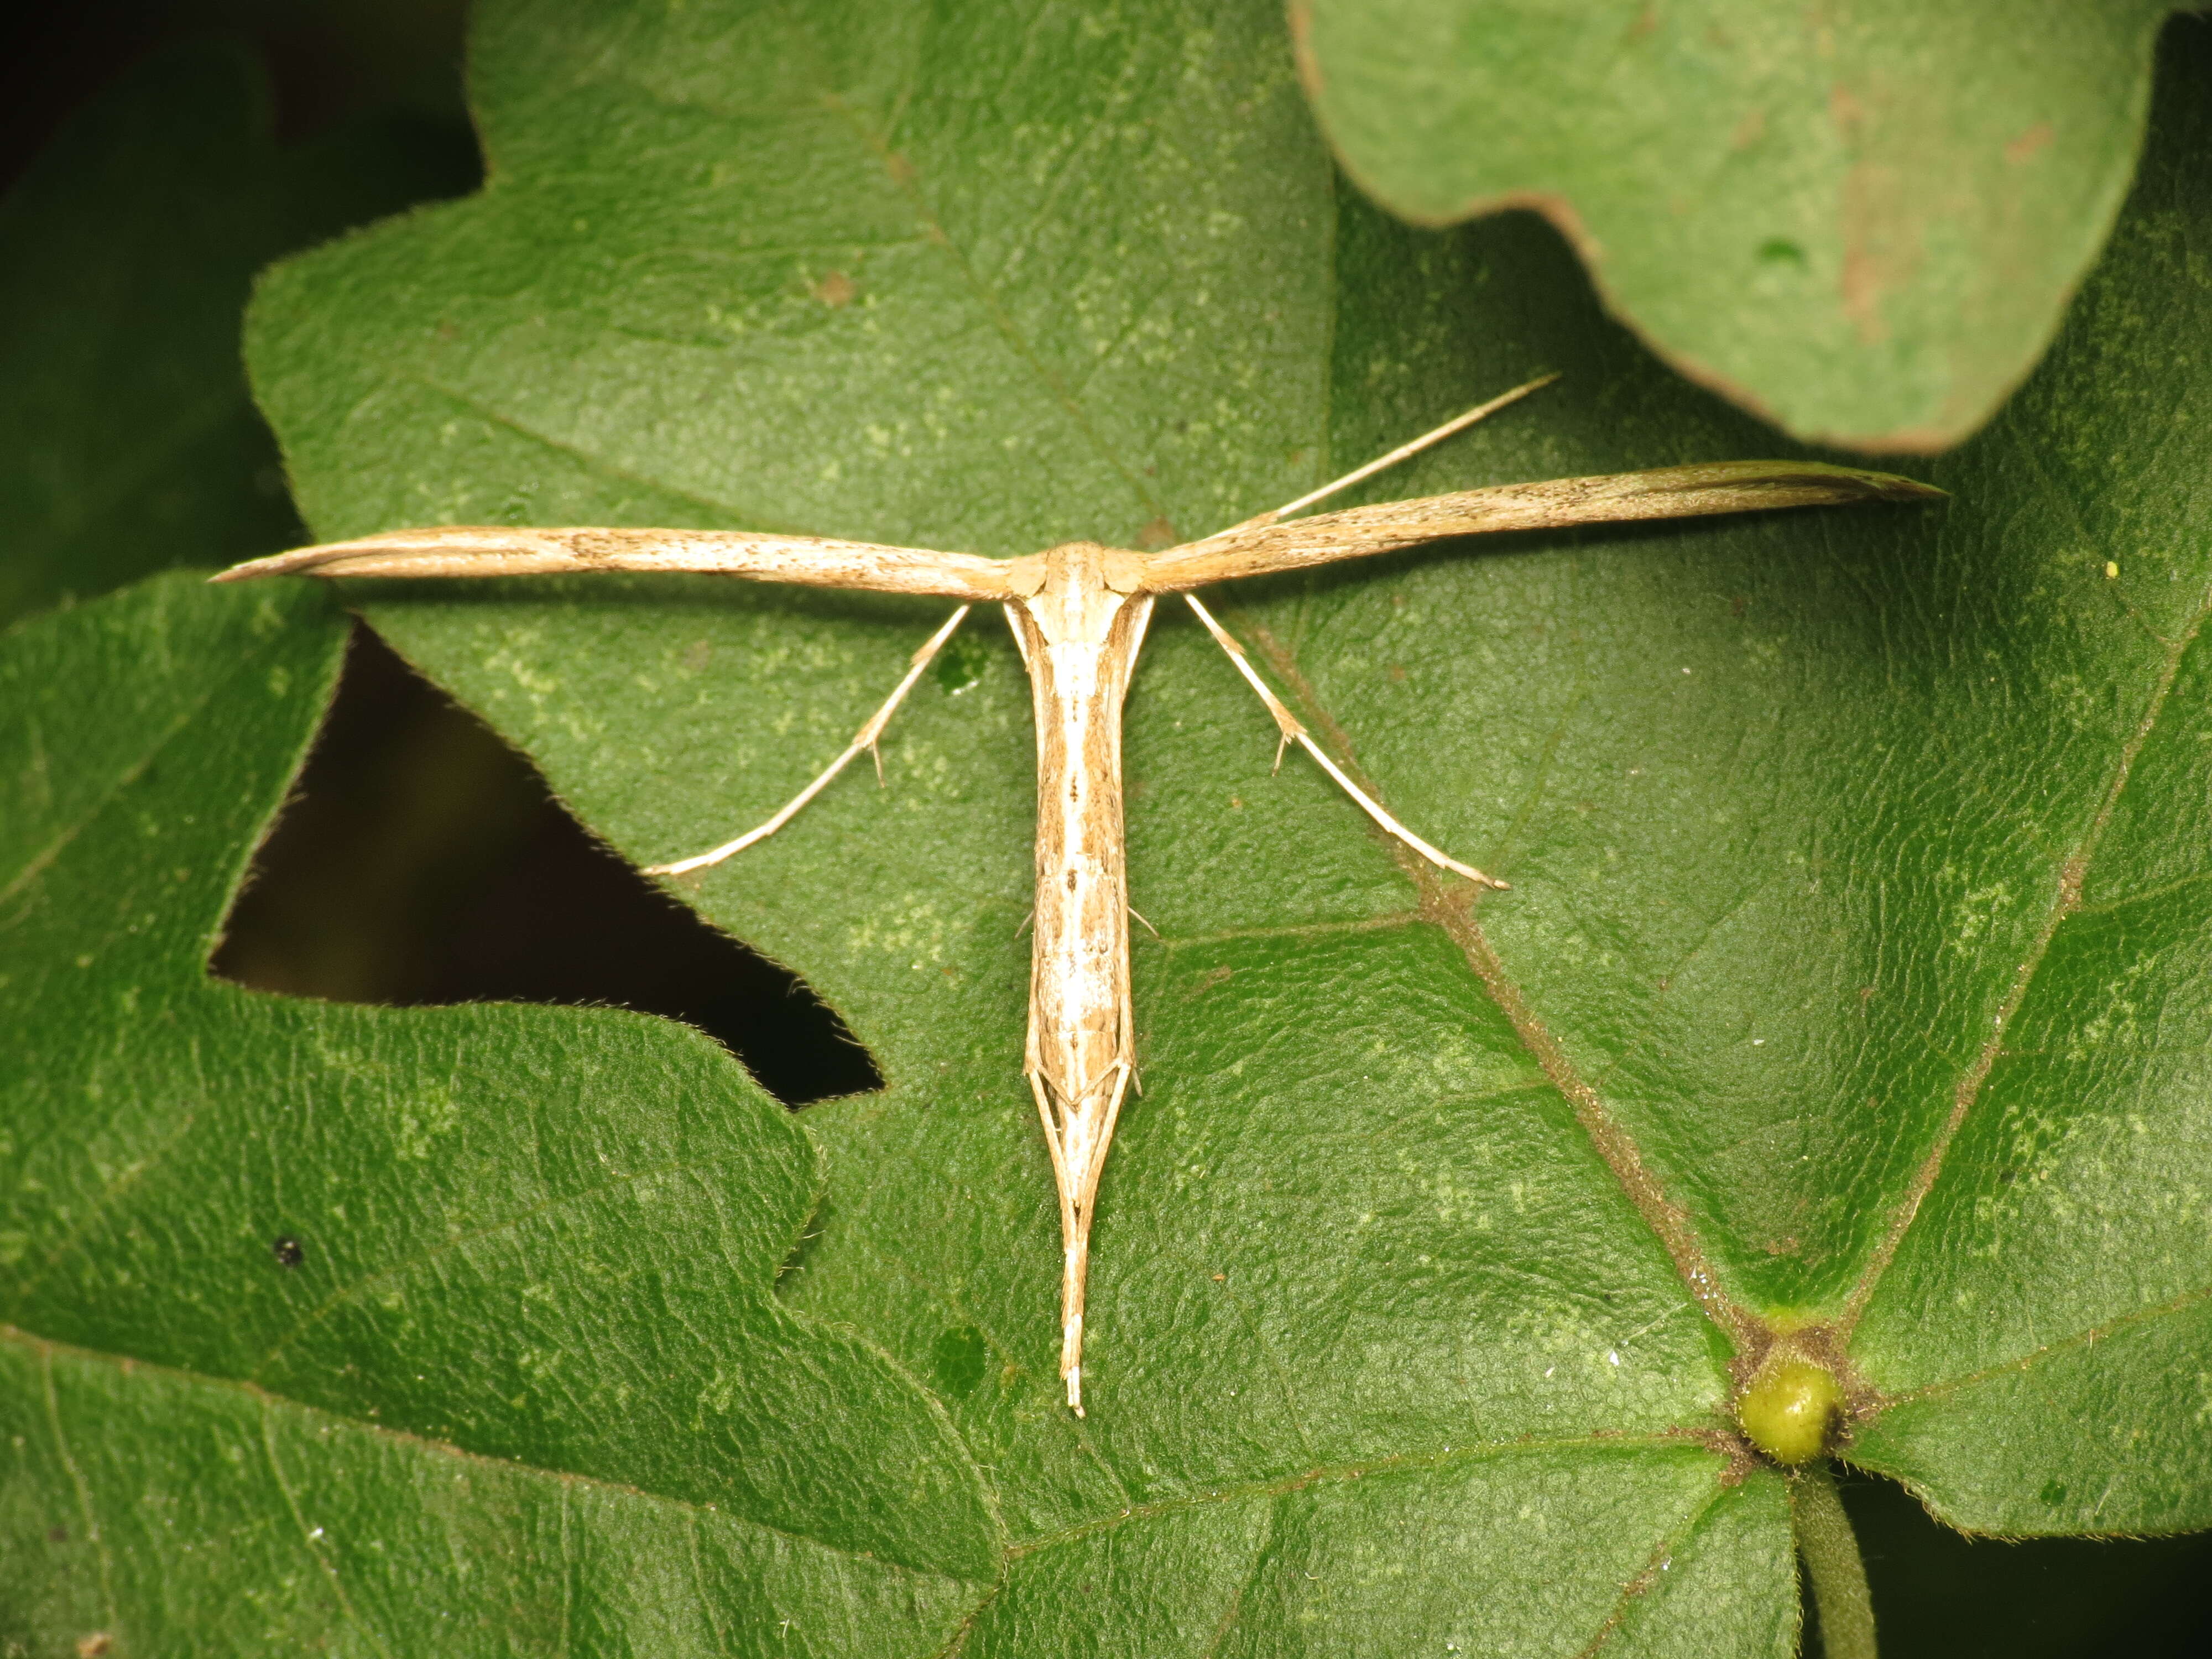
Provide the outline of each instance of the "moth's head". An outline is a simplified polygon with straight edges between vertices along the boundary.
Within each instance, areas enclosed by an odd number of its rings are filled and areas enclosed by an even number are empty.
[[[1091,541],[1071,541],[1010,562],[1009,583],[1025,598],[1052,587],[1064,590],[1099,589],[1126,594],[1139,592],[1146,556],[1133,550],[1113,548]]]

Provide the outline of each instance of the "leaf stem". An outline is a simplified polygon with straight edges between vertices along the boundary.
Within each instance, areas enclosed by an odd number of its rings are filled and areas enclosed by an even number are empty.
[[[1796,1472],[1791,1482],[1793,1531],[1817,1611],[1826,1659],[1878,1659],[1875,1623],[1868,1582],[1855,1534],[1842,1503],[1829,1462],[1825,1459],[1809,1463]]]

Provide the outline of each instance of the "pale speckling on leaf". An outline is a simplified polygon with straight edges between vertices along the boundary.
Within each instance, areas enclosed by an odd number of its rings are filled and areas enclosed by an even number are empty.
[[[1903,477],[1813,463],[1748,460],[1480,489],[1286,521],[1288,516],[1453,434],[1547,383],[1544,379],[1516,388],[1298,500],[1199,540],[1147,553],[1076,541],[1013,559],[819,538],[651,528],[449,526],[393,531],[240,564],[216,581],[301,573],[326,577],[488,577],[592,572],[680,572],[960,599],[961,606],[914,655],[905,676],[839,757],[766,823],[708,852],[648,867],[648,873],[675,877],[720,862],[781,829],[859,753],[872,750],[898,705],[977,602],[1002,605],[1032,684],[1037,745],[1035,932],[1024,1069],[1035,1097],[1058,1184],[1063,1237],[1061,1373],[1068,1407],[1081,1414],[1081,1358],[1090,1231],[1097,1187],[1123,1102],[1136,1078],[1121,775],[1121,709],[1157,598],[1179,592],[1267,707],[1286,746],[1301,745],[1382,830],[1430,862],[1484,886],[1505,885],[1419,837],[1343,772],[1271,690],[1192,590],[1241,577],[1290,572],[1464,535],[1815,506],[1920,501],[1942,493]]]

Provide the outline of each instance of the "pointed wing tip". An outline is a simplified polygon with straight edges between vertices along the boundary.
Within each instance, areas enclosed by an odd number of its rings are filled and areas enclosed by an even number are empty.
[[[215,574],[207,579],[210,583],[229,583],[294,573],[301,569],[305,562],[298,552],[276,555],[242,562]]]
[[[1949,499],[1949,492],[1911,477],[1855,467],[1810,462],[1794,466],[1786,463],[1752,463],[1747,465],[1758,469],[1773,468],[1766,478],[1774,484],[1809,488],[1813,495],[1799,505],[1913,504]]]
[[[1949,498],[1949,492],[1908,477],[1857,467],[1822,463],[1751,462],[1726,465],[1732,471],[1740,466],[1745,476],[1785,486],[1807,486],[1830,493],[1831,504],[1877,501],[1904,503]]]
[[[1881,499],[1899,502],[1922,501],[1950,499],[1950,492],[1933,485],[1898,475],[1869,473],[1863,475]]]

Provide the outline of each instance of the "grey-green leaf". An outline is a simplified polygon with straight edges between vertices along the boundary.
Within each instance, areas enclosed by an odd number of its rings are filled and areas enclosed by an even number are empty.
[[[2148,103],[2151,52],[2166,0],[2098,5],[1970,3],[1784,8],[1754,0],[1584,0],[1547,6],[1456,0],[1293,0],[1307,84],[1325,130],[1351,173],[1382,204],[1419,223],[1442,224],[1514,207],[1538,209],[1573,243],[1610,307],[1678,369],[1808,439],[1889,451],[1941,450],[1978,429],[2038,361],[2108,233],[2133,173]]]

